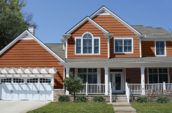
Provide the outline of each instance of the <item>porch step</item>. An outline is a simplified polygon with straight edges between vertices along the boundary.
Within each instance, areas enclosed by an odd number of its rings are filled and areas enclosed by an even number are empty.
[[[116,102],[127,102],[127,98],[126,95],[113,95],[113,100]]]
[[[111,104],[117,107],[118,105],[118,107],[123,106],[128,107],[126,106],[131,106],[130,103],[126,102],[115,102]]]

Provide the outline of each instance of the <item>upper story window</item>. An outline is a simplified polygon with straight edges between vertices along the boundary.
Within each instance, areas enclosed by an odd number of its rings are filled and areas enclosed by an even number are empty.
[[[93,35],[91,33],[87,32],[85,33],[84,33],[82,37],[76,37],[75,43],[76,45],[74,46],[76,46],[75,50],[76,54],[99,54],[100,52],[100,38],[98,37],[93,37]]]
[[[156,47],[155,52],[156,56],[165,56],[166,54],[165,45],[166,45],[165,41],[156,41],[155,44],[155,49]]]
[[[119,38],[121,39],[117,38],[115,39],[114,40],[114,53],[132,53],[133,51],[133,39],[131,38]]]

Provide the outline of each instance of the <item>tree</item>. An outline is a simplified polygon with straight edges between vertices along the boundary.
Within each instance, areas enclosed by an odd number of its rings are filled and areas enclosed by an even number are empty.
[[[65,79],[64,84],[64,85],[68,91],[72,94],[73,94],[74,99],[74,101],[76,97],[76,93],[80,91],[81,89],[82,91],[83,85],[82,87],[82,83],[80,79],[81,78],[71,76],[70,77]]]
[[[25,2],[21,0],[0,0],[0,50],[15,38],[21,33],[28,28],[28,27],[31,23],[30,20],[26,20],[23,14],[22,15],[22,10],[25,6]]]

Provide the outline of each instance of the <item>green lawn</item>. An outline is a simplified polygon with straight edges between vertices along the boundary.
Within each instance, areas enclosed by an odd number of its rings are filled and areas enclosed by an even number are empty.
[[[83,103],[75,103],[71,102],[61,103],[53,102],[45,106],[35,110],[28,112],[29,113],[114,113],[112,105],[109,105],[105,103],[95,103],[91,102]]]
[[[166,103],[164,104],[150,102],[148,103],[143,104],[145,103],[140,103],[134,102],[133,104],[132,102],[132,106],[137,110],[137,113],[172,113],[172,103]]]

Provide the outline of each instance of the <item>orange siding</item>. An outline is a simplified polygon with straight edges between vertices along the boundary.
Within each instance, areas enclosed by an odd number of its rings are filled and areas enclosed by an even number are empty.
[[[78,58],[92,58],[96,57],[103,58],[107,58],[107,41],[106,37],[105,37],[103,32],[97,28],[89,22],[84,23],[81,27],[80,27],[72,33],[72,35],[68,40],[68,49],[67,47],[68,53],[68,57],[69,59]],[[93,34],[96,37],[100,37],[100,55],[75,55],[75,37],[81,37],[85,32],[89,32]]]
[[[111,39],[110,44],[110,56],[113,57],[140,57],[139,41],[138,37],[129,29],[120,22],[113,17],[109,15],[99,15],[101,16],[96,16],[93,20],[99,24],[101,26],[111,33],[113,36],[114,37],[118,37],[122,38],[127,37],[133,37],[134,49],[133,53],[134,52],[135,53],[127,54],[120,54],[118,53],[119,54],[112,52],[114,51],[113,48],[113,44],[114,46],[113,41],[114,43],[113,39]]]
[[[172,56],[172,41],[167,41],[166,44],[166,48],[167,50],[166,49],[167,55],[168,56]]]
[[[155,56],[154,47],[154,41],[142,41],[142,56],[145,57],[154,57]]]
[[[53,67],[57,68],[57,73],[54,77],[54,81],[55,83],[54,87],[57,88],[63,88],[63,72],[64,68],[62,64],[54,57],[50,54],[35,41],[33,40],[22,40],[20,41],[19,41],[13,46],[9,49],[2,55],[0,57],[0,67]]]

